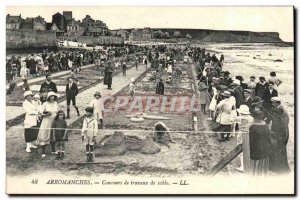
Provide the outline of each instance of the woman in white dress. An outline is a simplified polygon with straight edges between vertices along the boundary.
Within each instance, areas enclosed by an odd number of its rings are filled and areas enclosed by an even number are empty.
[[[209,116],[208,120],[210,120],[214,119],[215,115],[215,112],[217,104],[217,96],[220,92],[220,88],[218,92],[216,85],[217,87],[217,83],[213,82],[212,85],[212,97],[211,101],[209,105],[210,116]]]
[[[53,92],[49,92],[47,97],[47,101],[42,104],[42,110],[41,108],[43,118],[38,135],[38,137],[37,139],[40,146],[41,144],[42,150],[42,157],[44,157],[46,156],[45,151],[46,145],[50,144],[51,136],[51,130],[52,124],[57,113],[59,109],[59,107],[57,101],[57,94]],[[52,142],[51,145],[52,150],[52,154],[55,154],[55,143]]]
[[[21,62],[20,77],[21,75],[22,79],[26,79],[24,78],[28,77],[29,72],[26,66],[26,64],[25,59],[22,59]]]
[[[30,148],[37,148],[34,144],[34,143],[37,139],[37,135],[38,131],[37,127],[38,111],[35,106],[32,99],[33,97],[32,91],[26,91],[24,94],[25,101],[23,103],[23,108],[25,111],[25,117],[24,122],[25,134],[24,132],[25,137],[25,141],[27,145],[26,148],[26,152],[30,153],[31,152]]]

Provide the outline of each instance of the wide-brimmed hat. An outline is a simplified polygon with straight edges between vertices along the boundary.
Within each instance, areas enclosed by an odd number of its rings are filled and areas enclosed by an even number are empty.
[[[25,91],[24,94],[24,98],[25,98],[30,95],[33,96],[33,95],[32,91]]]
[[[281,102],[281,99],[278,97],[272,97],[271,100],[273,102]]]
[[[47,96],[47,100],[52,96],[56,96],[54,97],[58,98],[58,95],[54,92],[52,91],[48,93]]]
[[[241,114],[246,114],[244,115],[249,114],[250,114],[249,107],[246,105],[241,105],[239,109],[236,110]]]
[[[132,77],[130,80],[132,83],[136,80]]]
[[[38,94],[36,94],[32,97],[37,98],[39,99],[40,97],[40,95]]]
[[[231,73],[227,71],[226,72],[225,70],[224,75],[229,75]]]
[[[231,87],[233,85],[239,85],[237,86],[241,85],[240,80],[236,79],[232,82],[234,83],[231,83]]]
[[[221,95],[226,97],[230,97],[231,95],[232,94],[228,91],[224,91]]]
[[[242,91],[250,94],[252,93],[252,91],[248,89],[245,89]]]
[[[237,76],[235,77],[237,80],[244,81],[243,77],[241,76]]]
[[[263,102],[265,101],[260,98],[262,97],[257,96],[253,98],[251,105],[256,105]]]
[[[100,96],[101,98],[101,96],[100,92],[95,92],[94,97],[96,96]]]
[[[94,109],[93,107],[88,107],[84,109],[86,110],[84,111],[88,112],[93,113]]]

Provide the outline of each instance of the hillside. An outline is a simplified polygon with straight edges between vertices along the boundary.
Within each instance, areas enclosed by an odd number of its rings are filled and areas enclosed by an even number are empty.
[[[199,40],[201,42],[225,42],[232,43],[243,42],[256,43],[256,42],[260,43],[264,42],[271,43],[284,42],[279,38],[279,33],[275,32],[262,32],[240,31],[233,31],[219,30],[197,29],[169,29],[161,28],[163,29],[154,28],[150,30],[156,31],[160,30],[163,32],[168,32],[170,36],[173,36],[175,31],[179,31],[180,32],[182,37],[186,36],[187,34],[191,35],[193,39]],[[132,29],[125,29],[130,32],[131,32]]]

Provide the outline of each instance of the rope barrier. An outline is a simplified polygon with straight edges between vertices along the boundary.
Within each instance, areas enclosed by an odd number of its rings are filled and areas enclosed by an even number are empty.
[[[112,132],[116,131],[125,132],[154,132],[154,130],[136,129],[102,129],[98,129],[98,132]],[[173,130],[171,131],[167,131],[170,133],[248,133],[246,132],[239,131],[235,132],[223,132],[205,131],[185,131],[177,130],[179,131]],[[29,129],[37,130],[35,129],[42,130],[63,130],[78,131],[82,131],[82,129],[78,129],[74,128],[70,129],[71,128],[62,129],[64,128],[43,128],[33,127]],[[13,127],[11,129],[25,130],[24,129],[23,127]],[[151,129],[153,129],[152,127]]]

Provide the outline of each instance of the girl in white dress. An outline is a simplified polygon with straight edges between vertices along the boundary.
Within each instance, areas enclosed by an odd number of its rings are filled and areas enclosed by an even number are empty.
[[[46,145],[50,144],[51,136],[51,129],[54,119],[57,114],[59,107],[57,101],[57,94],[53,92],[49,92],[47,97],[47,101],[42,104],[42,108],[41,110],[43,118],[38,135],[38,137],[37,139],[40,146],[41,144],[42,150],[42,157],[44,157],[46,156],[45,151]],[[52,152],[52,154],[55,154],[55,144],[53,141],[51,144]]]
[[[21,62],[20,76],[24,79],[27,77],[28,77],[29,72],[28,71],[27,66],[26,68],[26,63],[24,59],[22,59]]]
[[[217,96],[218,92],[216,88],[216,84],[214,83],[213,82],[212,89],[212,94],[213,96],[209,105],[210,116],[209,116],[208,120],[212,120],[214,117],[217,104]]]

